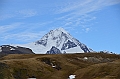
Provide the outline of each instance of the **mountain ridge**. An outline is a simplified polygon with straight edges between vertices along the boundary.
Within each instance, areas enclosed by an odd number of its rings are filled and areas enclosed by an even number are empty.
[[[0,54],[34,54],[32,50],[28,48],[17,46],[16,47],[8,45],[3,45],[1,46],[0,47]]]

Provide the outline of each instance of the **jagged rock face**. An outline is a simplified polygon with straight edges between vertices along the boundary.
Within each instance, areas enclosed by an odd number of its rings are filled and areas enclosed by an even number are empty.
[[[20,47],[18,46],[16,47],[8,45],[4,45],[0,46],[0,54],[33,54],[32,50],[28,48]]]
[[[62,50],[69,49],[77,46],[73,41],[72,43],[69,39],[68,42],[63,44],[62,48],[60,49]]]
[[[20,45],[26,47],[27,47],[33,50],[35,53],[42,54],[48,53],[47,51],[52,54],[53,52],[53,54],[57,54],[59,52],[55,52],[57,48],[58,49],[60,49],[58,50],[62,53],[74,53],[78,52],[79,53],[90,52],[89,48],[84,44],[80,42],[76,39],[74,38],[67,32],[62,28],[57,29],[53,30],[52,30],[48,33],[44,35],[41,39],[33,43],[26,44],[24,45]],[[52,52],[52,53],[50,52],[51,50]],[[54,49],[54,53],[53,51]]]
[[[54,46],[52,46],[52,47],[49,52],[48,50],[46,54],[61,54],[60,50]]]

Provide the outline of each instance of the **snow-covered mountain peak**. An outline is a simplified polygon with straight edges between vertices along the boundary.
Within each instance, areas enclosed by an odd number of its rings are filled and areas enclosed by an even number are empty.
[[[49,42],[50,43],[54,44],[52,42],[56,43],[56,45],[54,46],[59,47],[60,43],[63,42],[64,42],[69,39],[72,40],[72,36],[69,36],[71,35],[62,28],[57,28],[59,29],[52,30],[46,34],[39,40],[35,43],[37,44],[41,44],[39,45],[47,46]]]
[[[67,34],[69,33],[64,29],[60,27],[60,28],[53,30],[56,31],[60,31]]]
[[[41,54],[45,53],[43,54],[48,53],[46,54],[53,52],[56,54],[57,53],[75,53],[80,52],[78,53],[84,52],[82,53],[86,52],[90,52],[90,51],[89,47],[88,49],[86,45],[80,42],[69,34],[69,33],[62,28],[58,28],[58,29],[51,30],[46,34],[39,40],[35,42],[27,44],[22,45],[22,46],[27,47],[33,50],[33,52],[38,53],[43,53]],[[56,51],[58,52],[55,52]]]
[[[44,35],[42,39],[45,38],[49,37],[47,36],[57,37],[63,34],[65,35],[69,35],[69,33],[62,28],[57,28],[59,29],[50,30],[50,32],[48,32],[45,36]]]

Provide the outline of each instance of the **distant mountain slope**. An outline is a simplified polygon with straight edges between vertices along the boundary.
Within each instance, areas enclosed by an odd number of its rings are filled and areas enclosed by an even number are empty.
[[[80,53],[80,52],[82,53],[87,52],[91,52],[92,50],[90,49],[84,44],[80,42],[76,39],[74,38],[67,32],[62,28],[57,28],[59,29],[52,30],[48,33],[44,35],[41,39],[35,42],[27,44],[21,45],[19,46],[27,47],[33,50],[33,52],[40,54],[46,54],[44,53],[51,54],[53,53],[48,53],[48,51],[51,52],[52,47],[53,47],[59,50],[59,52],[53,54],[62,53],[78,53],[76,52]]]
[[[33,53],[31,49],[18,46],[16,47],[8,45],[3,45],[1,46],[0,47],[0,54],[33,54]]]

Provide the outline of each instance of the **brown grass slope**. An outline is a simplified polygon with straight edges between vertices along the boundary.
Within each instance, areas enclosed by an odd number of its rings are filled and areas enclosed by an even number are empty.
[[[116,61],[107,63],[95,64],[82,69],[79,69],[75,72],[73,73],[77,75],[76,78],[77,79],[120,79],[120,60]]]
[[[26,79],[29,77],[35,77],[38,79],[68,79],[68,76],[71,74],[75,74],[76,76],[76,78],[74,79],[120,79],[120,56],[118,55],[113,54],[97,53],[81,53],[79,54],[63,54],[51,55],[45,54],[47,55],[37,54],[12,54],[5,56],[1,58],[0,59],[0,79]],[[52,65],[56,66],[53,69]],[[84,59],[84,57],[86,57],[89,59]]]

